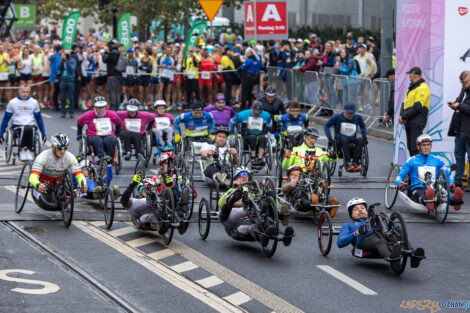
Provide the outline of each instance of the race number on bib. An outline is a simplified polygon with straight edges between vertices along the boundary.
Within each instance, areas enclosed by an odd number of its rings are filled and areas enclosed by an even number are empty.
[[[248,119],[247,128],[250,130],[257,130],[262,131],[263,129],[263,119],[259,117],[257,118],[252,117],[248,117]]]
[[[125,119],[125,124],[126,130],[133,132],[140,133],[141,131],[141,120],[139,119]]]
[[[171,79],[173,76],[173,74],[171,70],[167,69],[163,69],[161,73],[161,77],[167,78]]]
[[[189,69],[186,73],[188,79],[193,79],[195,77],[196,73],[195,71],[189,71]]]
[[[132,66],[126,66],[126,74],[129,75],[134,75],[135,73],[135,68]]]
[[[156,128],[157,130],[161,130],[169,128],[171,125],[170,119],[167,117],[157,117],[156,119],[155,117],[155,122]]]
[[[211,78],[210,72],[204,71],[202,72],[201,73],[201,78],[206,80]]]
[[[422,166],[418,167],[418,175],[419,179],[424,180],[425,180],[426,176],[427,171],[428,172],[431,174],[431,178],[434,179],[435,179],[436,175],[436,167],[432,166]]]
[[[288,134],[292,134],[296,133],[301,132],[303,128],[300,126],[295,125],[287,127],[287,130]]]
[[[345,122],[341,123],[341,128],[340,132],[342,135],[350,137],[350,136],[354,136],[356,133],[357,128],[356,124],[348,123],[343,123]]]
[[[112,133],[112,124],[110,119],[108,118],[96,118],[98,119],[94,119],[95,129],[96,127],[96,132],[98,136],[104,136],[111,135]]]

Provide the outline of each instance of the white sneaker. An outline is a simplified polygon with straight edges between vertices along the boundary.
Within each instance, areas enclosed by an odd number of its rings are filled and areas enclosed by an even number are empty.
[[[19,160],[22,161],[26,161],[27,157],[27,151],[20,150],[19,155]]]

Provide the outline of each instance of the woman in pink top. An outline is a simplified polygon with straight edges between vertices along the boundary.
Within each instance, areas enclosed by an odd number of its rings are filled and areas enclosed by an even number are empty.
[[[120,136],[123,140],[124,150],[124,159],[128,161],[131,157],[131,145],[134,145],[136,157],[140,153],[143,157],[142,142],[142,138],[146,129],[149,124],[153,123],[154,119],[154,115],[147,112],[137,112],[140,105],[138,99],[130,99],[127,106],[127,111],[118,111],[117,113],[121,120],[121,131]]]
[[[152,127],[152,131],[155,135],[159,149],[159,151],[166,148],[167,149],[173,150],[172,142],[173,138],[173,131],[174,117],[170,114],[165,112],[166,106],[166,102],[163,100],[157,100],[154,104],[154,108],[156,112],[154,115],[154,122]],[[164,135],[165,133],[165,139],[163,135]]]
[[[108,156],[114,157],[116,142],[116,134],[119,134],[121,124],[121,120],[117,114],[117,113],[106,109],[107,103],[104,97],[96,97],[94,100],[94,109],[86,112],[77,119],[77,139],[81,145],[82,135],[82,130],[84,125],[87,125],[87,139],[89,143],[93,148],[96,155],[100,158],[104,157],[105,151]]]

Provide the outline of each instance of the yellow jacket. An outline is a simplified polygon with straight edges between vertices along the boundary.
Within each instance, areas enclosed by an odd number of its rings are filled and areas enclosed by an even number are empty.
[[[410,127],[425,127],[427,122],[428,113],[430,109],[430,96],[431,94],[429,88],[425,82],[423,78],[417,81],[417,82],[410,84],[401,107],[400,115],[405,122],[405,126]]]

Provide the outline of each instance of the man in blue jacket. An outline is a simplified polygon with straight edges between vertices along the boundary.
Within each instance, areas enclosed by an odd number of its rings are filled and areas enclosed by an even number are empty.
[[[50,88],[53,88],[54,92],[53,93],[52,101],[54,106],[55,106],[56,111],[60,111],[58,99],[60,86],[59,85],[59,73],[58,66],[60,62],[62,53],[63,53],[63,49],[61,45],[56,45],[54,48],[55,53],[49,57],[50,67]]]
[[[343,152],[343,155],[346,171],[350,172],[355,171],[360,171],[361,169],[360,162],[363,146],[368,144],[366,126],[361,116],[356,114],[356,103],[349,102],[344,104],[343,109],[343,113],[337,113],[330,118],[324,126],[324,130],[329,142],[329,146],[333,146],[335,142],[338,143]],[[354,144],[353,162],[351,164],[351,160],[349,147],[351,143]],[[357,138],[357,128],[360,127],[362,135],[362,138]],[[332,138],[330,128],[334,126],[335,135],[334,136],[335,141]]]
[[[251,96],[253,87],[257,82],[258,75],[262,67],[262,62],[256,59],[253,53],[253,49],[247,49],[245,56],[245,62],[241,65],[242,73],[241,77],[242,89],[242,97],[241,110],[246,109],[247,102],[249,106],[251,103]]]
[[[66,50],[62,55],[58,66],[58,70],[61,76],[60,79],[61,110],[62,112],[61,117],[64,118],[66,117],[66,109],[67,105],[66,100],[66,94],[68,94],[68,98],[69,102],[68,106],[69,110],[70,118],[73,118],[74,109],[75,105],[74,101],[75,99],[75,82],[78,60],[70,51]],[[72,47],[72,51],[79,46],[75,44]]]

